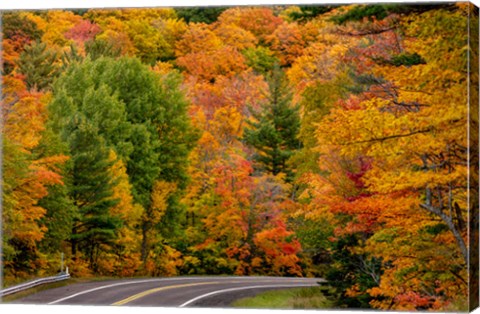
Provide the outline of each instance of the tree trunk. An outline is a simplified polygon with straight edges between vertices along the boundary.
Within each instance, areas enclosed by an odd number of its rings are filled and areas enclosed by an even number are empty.
[[[421,204],[421,207],[441,218],[442,220],[447,226],[454,236],[461,253],[464,259],[465,265],[468,265],[469,255],[467,247],[463,238],[460,232],[456,227],[455,223],[453,221],[452,217],[450,217],[441,211],[440,209],[428,204]]]
[[[76,239],[75,238],[75,237],[77,233],[77,228],[75,227],[73,227],[72,230],[71,248],[72,255],[72,259],[75,260],[77,259],[77,246],[78,244]]]
[[[144,267],[145,265],[147,260],[148,254],[148,231],[149,227],[147,222],[143,222],[142,227],[142,234],[141,253],[141,259],[143,263]]]

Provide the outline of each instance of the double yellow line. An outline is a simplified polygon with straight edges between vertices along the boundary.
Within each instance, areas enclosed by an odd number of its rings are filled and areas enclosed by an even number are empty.
[[[169,286],[156,288],[148,290],[145,291],[134,295],[127,298],[114,303],[112,305],[120,306],[141,298],[146,296],[157,292],[162,291],[178,288],[194,286],[202,285],[217,284],[221,282],[216,281],[218,282],[208,282],[200,283],[186,284]]]

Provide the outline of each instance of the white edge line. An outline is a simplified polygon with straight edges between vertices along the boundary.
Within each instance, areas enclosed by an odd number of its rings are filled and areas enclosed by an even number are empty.
[[[153,279],[149,279],[133,281],[124,282],[113,284],[103,286],[87,290],[82,291],[54,301],[47,303],[49,305],[55,304],[75,297],[96,291],[113,287],[132,284],[145,283],[159,281],[163,281],[186,280],[197,280],[204,279],[206,278],[198,277],[185,277],[181,278],[169,278]]]
[[[291,285],[262,285],[252,286],[242,287],[232,288],[214,291],[194,298],[184,303],[179,306],[180,308],[184,307],[201,299],[209,297],[213,295],[229,292],[233,291],[250,289],[261,288],[271,288],[276,287],[280,288],[287,287],[309,287],[316,286],[316,284],[299,284],[295,285],[289,284]]]
[[[208,277],[177,277],[175,278],[171,278],[149,279],[141,280],[124,282],[107,285],[79,292],[59,299],[51,302],[47,303],[47,305],[51,305],[56,304],[75,297],[93,292],[100,290],[114,287],[119,286],[132,284],[145,283],[159,281],[164,281],[187,280],[203,280]],[[224,278],[233,279],[250,279],[253,277],[237,276],[224,277]],[[253,278],[263,279],[270,278],[267,276],[259,276]]]

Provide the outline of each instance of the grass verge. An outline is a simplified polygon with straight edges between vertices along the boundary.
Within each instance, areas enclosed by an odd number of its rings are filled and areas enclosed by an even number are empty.
[[[238,308],[265,309],[332,309],[334,306],[334,301],[322,294],[322,287],[310,287],[306,288],[298,288],[281,290],[269,291],[258,294],[254,297],[246,298],[235,301],[232,305]]]

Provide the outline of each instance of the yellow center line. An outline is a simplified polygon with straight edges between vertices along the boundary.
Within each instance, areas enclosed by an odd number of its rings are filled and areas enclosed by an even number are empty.
[[[230,280],[226,281],[218,281],[212,282],[194,283],[177,285],[161,287],[148,290],[142,292],[116,302],[111,305],[120,306],[141,298],[154,293],[167,290],[178,288],[195,286],[202,285],[220,284],[231,283],[229,284],[238,283],[245,283],[245,280]],[[276,283],[276,281],[268,280],[262,280],[262,282],[269,282]],[[304,282],[300,279],[294,280],[291,282]]]
[[[195,286],[199,285],[203,285],[216,284],[221,282],[206,282],[204,283],[200,283],[186,284],[169,286],[156,288],[148,290],[145,291],[134,295],[127,298],[114,303],[112,305],[120,306],[146,296],[157,292],[176,288]]]

